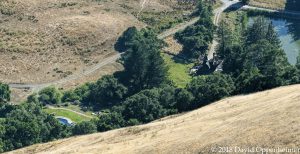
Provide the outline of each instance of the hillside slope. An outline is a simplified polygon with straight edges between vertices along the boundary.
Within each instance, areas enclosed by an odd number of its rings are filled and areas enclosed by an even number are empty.
[[[116,40],[122,32],[131,26],[143,27],[146,25],[135,17],[141,8],[141,0],[115,0],[111,1],[103,0],[8,0],[0,0],[0,81],[7,83],[43,83],[57,80],[68,76],[75,73],[79,73],[102,61],[106,58],[116,53],[113,46]],[[168,12],[173,10],[173,5],[177,4],[176,0],[170,0],[168,4],[162,0],[154,0],[146,4],[144,11],[148,11],[152,13]],[[120,66],[111,66],[106,70],[102,70],[103,74],[110,74],[116,70],[120,70]]]
[[[300,85],[293,85],[295,86],[283,87],[272,90],[244,96],[239,96],[225,99],[202,108],[185,114],[169,117],[149,124],[110,131],[108,132],[70,138],[49,143],[36,145],[26,148],[11,152],[12,153],[109,153],[197,153],[201,152],[205,153],[210,152],[212,147],[221,146],[228,146],[232,147],[237,146],[242,148],[261,147],[273,148],[282,147],[287,148],[300,147]]]

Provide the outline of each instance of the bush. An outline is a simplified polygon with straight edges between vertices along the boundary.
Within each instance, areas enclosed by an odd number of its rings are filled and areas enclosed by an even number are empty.
[[[158,89],[153,89],[151,90],[145,90],[128,98],[122,103],[124,107],[123,115],[126,120],[133,119],[135,119],[140,122],[143,123],[149,122],[167,115],[167,110],[163,108],[163,106],[159,100],[160,95]]]
[[[115,105],[120,101],[127,92],[127,88],[125,86],[118,82],[118,80],[112,76],[104,76],[95,83],[90,85],[89,87],[89,91],[87,95],[83,100],[83,101],[86,105],[90,105],[97,108],[102,108],[111,107]]]
[[[77,100],[77,101],[81,99],[80,96],[79,96],[73,91],[66,91],[65,93],[64,91],[62,98],[62,102],[73,102]]]
[[[41,106],[34,103],[24,103],[24,104],[16,106],[11,110],[11,107],[7,106],[10,111],[6,114],[5,119],[3,122],[0,121],[2,128],[0,128],[0,137],[3,143],[3,146],[0,142],[0,152],[2,145],[3,147],[3,151],[8,151],[38,143],[51,141],[57,139],[69,136],[70,135],[70,131],[68,127],[62,125],[52,116],[43,112]],[[4,128],[4,131],[1,130]]]
[[[101,132],[110,130],[120,128],[125,126],[125,122],[124,119],[120,113],[116,112],[110,112],[112,113],[107,113],[100,115],[99,119],[96,121],[97,129],[97,130]]]
[[[201,107],[220,99],[225,98],[223,97],[229,96],[234,92],[235,88],[234,83],[231,77],[231,76],[218,73],[210,75],[198,77],[192,80],[190,84],[188,84],[187,89],[187,90],[193,94],[195,98],[194,103],[194,108]]]
[[[215,28],[215,26],[213,23],[212,17],[213,15],[213,11],[212,6],[207,2],[202,1],[204,0],[199,0],[198,3],[197,10],[195,14],[200,16],[200,19],[193,25],[188,27],[184,30],[175,34],[175,38],[182,44],[183,44],[183,50],[186,55],[192,58],[198,58],[199,55],[201,55],[205,54],[209,47],[209,45],[212,41]]]
[[[60,91],[56,88],[53,86],[45,88],[39,92],[39,98],[38,96],[39,101],[45,104],[57,104],[61,103],[61,99],[62,95]]]
[[[194,96],[190,92],[185,89],[178,89],[176,93],[176,107],[179,112],[187,111],[192,109],[193,106],[192,105],[194,98]]]
[[[97,132],[97,128],[95,123],[91,121],[84,121],[80,123],[75,125],[73,129],[73,134],[76,135],[80,135],[89,134]]]
[[[11,92],[8,85],[6,84],[4,84],[0,82],[0,103],[3,102],[11,101],[10,100],[10,94]]]

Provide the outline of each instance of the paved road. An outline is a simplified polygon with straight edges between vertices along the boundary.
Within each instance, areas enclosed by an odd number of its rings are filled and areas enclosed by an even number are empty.
[[[214,11],[214,19],[213,21],[216,26],[218,26],[221,16],[221,15],[226,9],[235,4],[239,3],[238,1],[222,0],[220,1],[224,4],[223,5],[215,10]],[[208,59],[212,59],[213,57],[214,52],[215,54],[215,50],[218,44],[218,42],[214,39],[211,46],[209,51],[208,52]],[[217,37],[216,35],[215,38]]]

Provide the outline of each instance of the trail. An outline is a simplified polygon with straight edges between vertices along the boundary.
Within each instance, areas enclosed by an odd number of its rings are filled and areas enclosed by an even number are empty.
[[[142,12],[144,8],[147,1],[148,0],[143,0],[142,5],[141,3],[141,8],[137,15],[137,17],[138,19],[141,12]]]

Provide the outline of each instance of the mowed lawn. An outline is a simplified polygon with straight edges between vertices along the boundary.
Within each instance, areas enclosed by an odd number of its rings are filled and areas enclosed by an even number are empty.
[[[89,116],[85,116],[78,114],[78,113],[67,110],[61,109],[55,109],[45,108],[44,111],[50,114],[54,114],[56,116],[60,116],[68,118],[74,122],[77,123],[79,123],[83,121],[88,121],[92,119],[93,118],[87,117]]]
[[[180,62],[176,62],[173,58],[174,57],[167,54],[162,54],[163,57],[167,66],[169,69],[169,75],[168,75],[170,80],[173,81],[176,86],[182,88],[186,86],[191,80],[193,78],[189,75],[190,67],[191,69],[193,65],[192,63],[188,63],[188,64]]]

